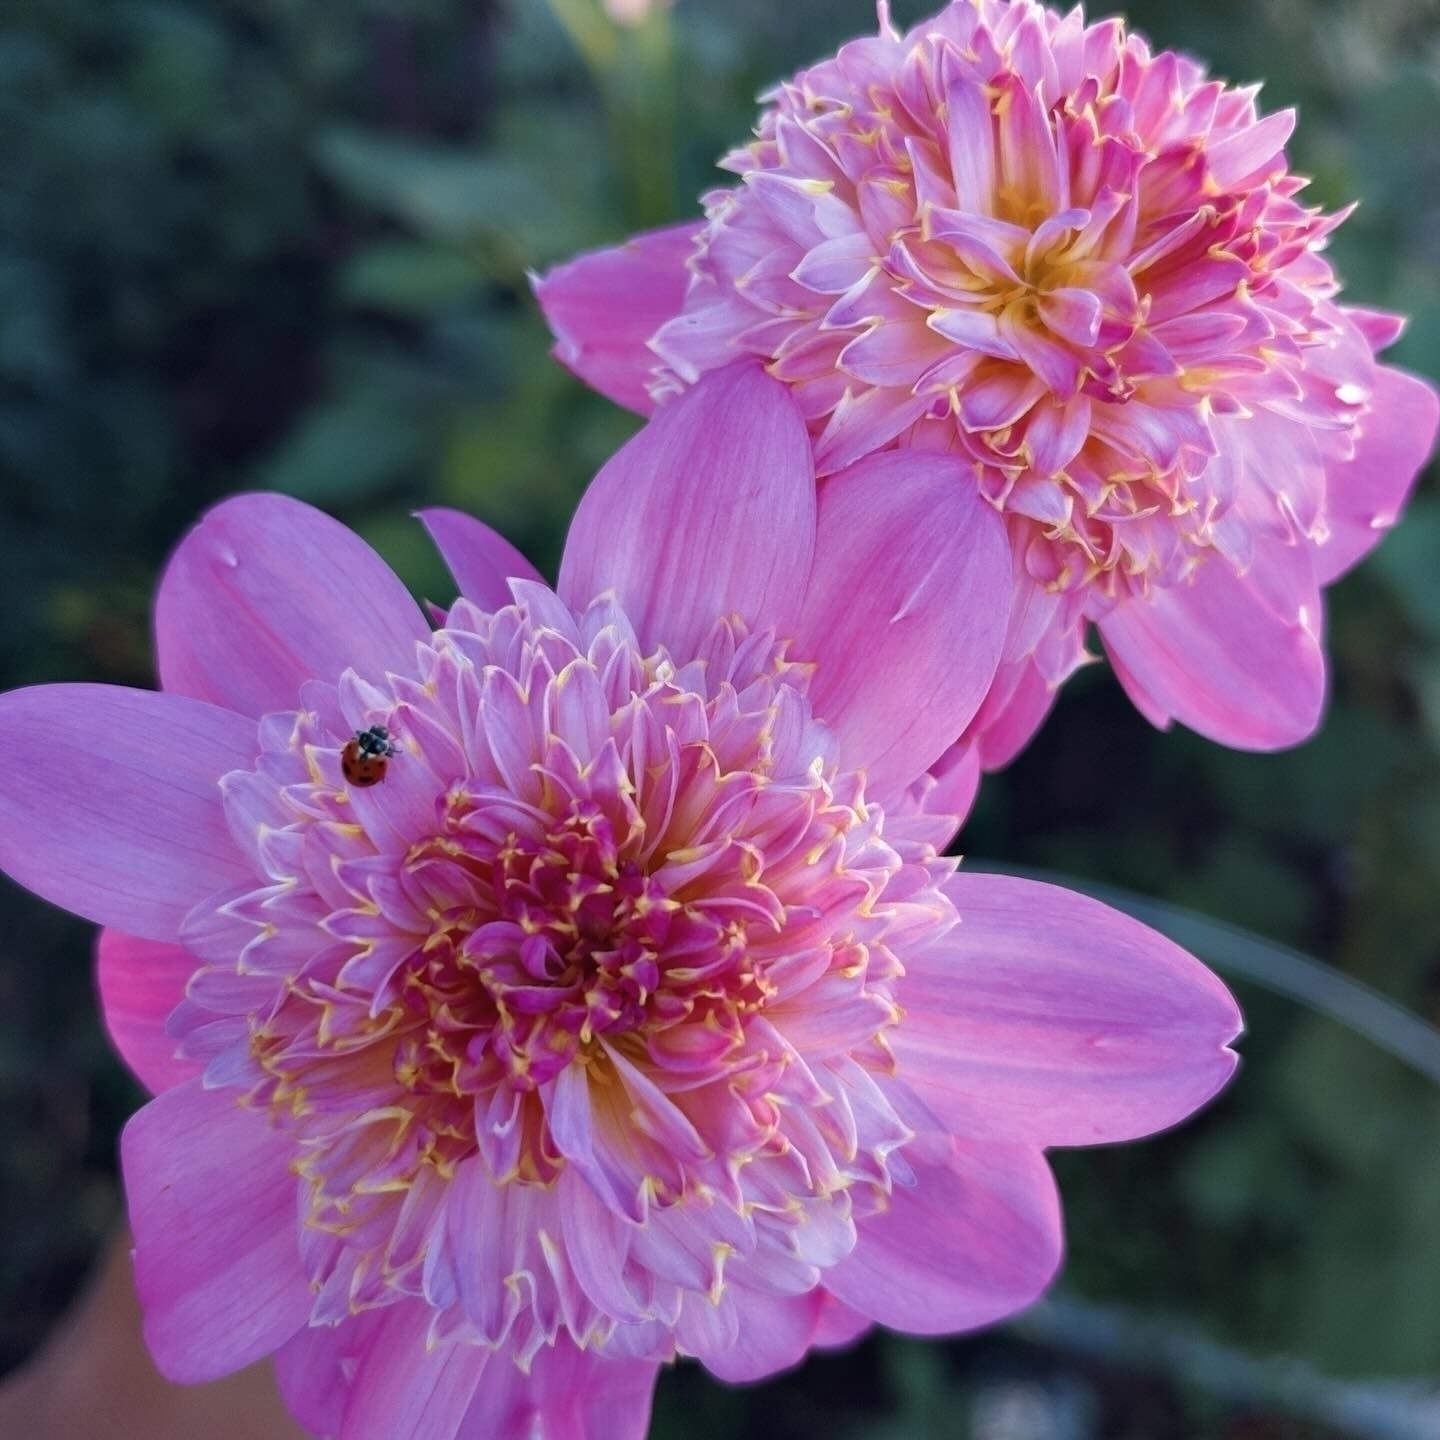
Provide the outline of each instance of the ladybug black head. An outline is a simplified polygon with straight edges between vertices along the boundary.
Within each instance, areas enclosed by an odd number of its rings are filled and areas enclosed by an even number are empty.
[[[393,757],[396,753],[395,748],[390,739],[388,728],[382,725],[376,725],[356,733],[355,740],[362,756],[377,758],[384,757]]]

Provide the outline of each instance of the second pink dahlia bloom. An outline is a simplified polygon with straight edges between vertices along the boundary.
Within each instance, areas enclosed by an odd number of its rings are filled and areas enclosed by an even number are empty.
[[[1324,243],[1341,218],[1305,205],[1284,153],[1294,114],[1258,115],[1255,88],[1229,89],[1185,56],[1154,52],[1116,19],[1087,25],[1079,9],[1062,16],[1031,0],[958,0],[906,33],[882,28],[774,89],[753,141],[722,162],[741,182],[705,197],[706,217],[561,266],[536,284],[562,359],[606,395],[643,412],[739,355],[757,357],[790,388],[806,416],[822,478],[877,450],[942,451],[962,458],[967,483],[1004,515],[1014,561],[1010,627],[997,684],[970,730],[987,765],[1004,764],[1034,733],[1058,685],[1084,658],[1087,626],[1096,624],[1122,685],[1156,724],[1176,719],[1223,743],[1262,750],[1299,742],[1317,725],[1325,697],[1322,590],[1372,548],[1397,517],[1435,438],[1438,400],[1429,384],[1375,361],[1401,330],[1397,317],[1342,305]],[[889,502],[879,486],[868,498],[877,513]]]
[[[1231,1075],[1239,1016],[1223,985],[1175,945],[1091,900],[1030,882],[962,873],[941,854],[965,794],[926,775],[989,688],[1004,625],[985,601],[1009,572],[1003,524],[947,458],[866,461],[816,491],[804,420],[781,385],[744,366],[709,378],[658,416],[595,480],[571,528],[557,592],[479,522],[443,510],[424,516],[463,590],[438,630],[364,542],[316,510],[272,495],[226,501],[182,542],[155,606],[162,694],[80,684],[0,696],[0,866],[40,894],[102,924],[99,978],[111,1035],[156,1096],[126,1127],[122,1155],[147,1343],[166,1376],[203,1381],[273,1353],[283,1393],[302,1425],[345,1440],[640,1440],[658,1366],[691,1355],[724,1380],[753,1381],[877,1323],[923,1334],[968,1330],[1006,1317],[1040,1295],[1061,1259],[1060,1207],[1043,1148],[1133,1138],[1181,1120]],[[381,725],[393,751],[377,784],[346,781],[346,746]],[[892,501],[877,518],[866,499],[878,485]]]

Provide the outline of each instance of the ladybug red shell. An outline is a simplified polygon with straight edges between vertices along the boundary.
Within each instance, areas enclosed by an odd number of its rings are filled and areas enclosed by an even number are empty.
[[[344,747],[341,758],[342,773],[348,783],[359,788],[369,788],[384,780],[390,760],[397,753],[386,726],[377,725],[357,733]]]

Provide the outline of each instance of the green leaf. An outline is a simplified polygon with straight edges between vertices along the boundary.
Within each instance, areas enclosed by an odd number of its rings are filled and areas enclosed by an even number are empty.
[[[409,315],[428,315],[472,298],[484,288],[485,277],[473,258],[456,249],[417,242],[397,241],[378,243],[354,256],[339,275],[339,292],[350,302]]]
[[[327,177],[358,200],[410,226],[425,237],[455,242],[488,235],[504,237],[530,257],[562,248],[575,227],[544,177],[507,156],[494,156],[449,146],[417,143],[338,126],[322,134],[314,156]]]
[[[380,491],[421,458],[423,451],[423,432],[413,413],[398,408],[374,390],[364,389],[345,394],[313,412],[256,474],[257,485],[321,504],[360,499]]]

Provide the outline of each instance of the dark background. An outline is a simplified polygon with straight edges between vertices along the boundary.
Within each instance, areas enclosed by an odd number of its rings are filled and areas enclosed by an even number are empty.
[[[196,0],[5,0],[0,13],[0,686],[78,679],[150,684],[147,598],[165,553],[205,504],[240,488],[278,488],[334,510],[372,540],[421,594],[448,600],[447,580],[408,512],[426,502],[480,513],[551,569],[579,488],[634,424],[552,365],[524,271],[689,211],[716,155],[748,133],[757,89],[872,23],[865,0],[689,0],[638,32],[619,32],[586,0]],[[1245,1069],[1223,1101],[1180,1133],[1140,1146],[1060,1155],[1072,1256],[1054,1300],[1009,1328],[946,1346],[881,1339],[756,1390],[726,1391],[687,1366],[662,1381],[655,1440],[831,1435],[840,1440],[1189,1440],[1440,1436],[1440,1098],[1433,1084],[1312,1007],[1236,982],[1249,1019]],[[1252,758],[1145,726],[1100,666],[1075,679],[1032,750],[986,787],[964,840],[972,854],[1122,885],[1291,944],[1440,1022],[1440,503],[1431,480],[1380,553],[1332,594],[1333,705],[1321,735],[1288,755]],[[1332,247],[1353,299],[1415,315],[1396,359],[1440,376],[1440,6],[1433,0],[1136,0],[1130,17],[1159,44],[1193,50],[1231,79],[1267,78],[1266,106],[1301,105],[1292,158],[1328,206],[1364,201]],[[0,1372],[24,1358],[68,1301],[118,1212],[114,1136],[142,1095],[109,1054],[94,1013],[88,928],[0,883]],[[1222,969],[1239,957],[1222,931],[1196,945]]]

